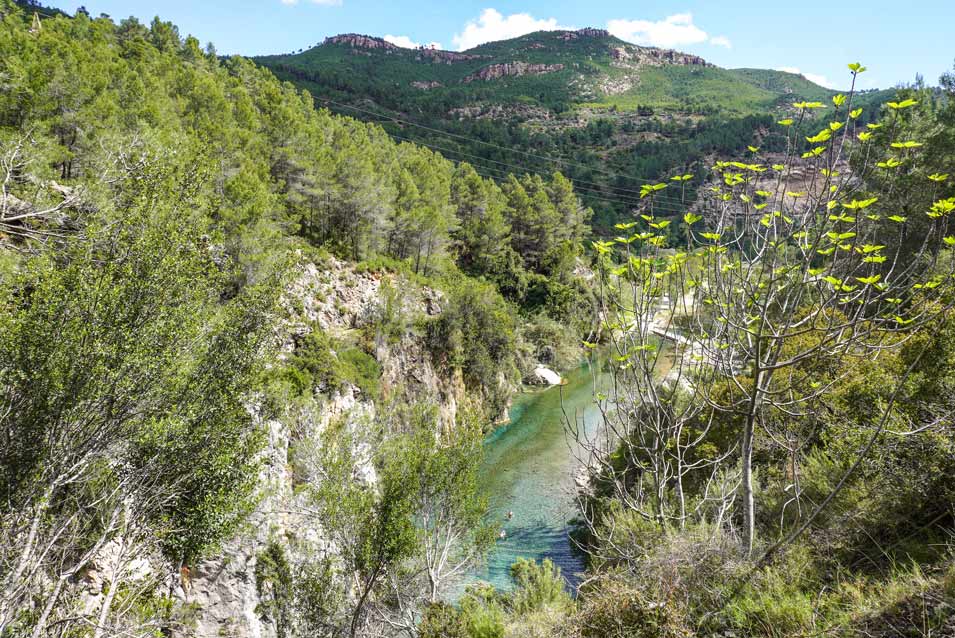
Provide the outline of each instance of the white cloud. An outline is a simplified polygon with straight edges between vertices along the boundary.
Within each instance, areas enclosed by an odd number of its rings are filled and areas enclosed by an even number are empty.
[[[422,46],[421,44],[413,40],[407,36],[399,35],[388,35],[383,36],[384,40],[402,48],[416,49]],[[423,46],[430,48],[442,49],[441,43],[437,42],[429,42]]]
[[[732,48],[732,44],[728,37],[722,35],[720,36],[711,37],[709,41],[712,45],[725,47],[726,48]]]
[[[706,43],[731,49],[732,43],[726,35],[712,36],[694,23],[692,12],[671,15],[659,21],[619,19],[608,20],[607,30],[620,39],[640,45],[667,48],[676,48],[688,45]]]
[[[691,13],[684,13],[671,15],[660,21],[615,19],[608,21],[607,27],[612,34],[619,38],[636,44],[670,48],[686,45],[707,42],[708,34],[693,23],[693,17]]]
[[[489,8],[484,10],[476,20],[472,20],[466,23],[462,32],[454,35],[452,41],[457,50],[466,50],[487,42],[495,41],[517,37],[536,31],[549,30],[570,30],[574,27],[560,26],[555,18],[537,19],[527,13],[512,14],[505,17],[495,9]]]
[[[398,36],[387,34],[383,36],[384,40],[400,47],[412,49],[420,47],[420,44],[411,40],[408,36],[404,36],[402,35]]]
[[[774,70],[801,75],[809,81],[821,86],[832,89],[837,88],[833,82],[826,77],[820,74],[807,73],[802,71],[796,67],[779,67]]]

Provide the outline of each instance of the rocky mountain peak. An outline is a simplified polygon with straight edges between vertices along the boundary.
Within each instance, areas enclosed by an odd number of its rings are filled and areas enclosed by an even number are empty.
[[[341,34],[329,37],[324,40],[324,45],[335,44],[350,46],[354,48],[373,49],[379,49],[389,51],[397,50],[399,47],[381,38],[359,34],[349,33],[351,34]]]
[[[466,77],[461,81],[464,83],[470,83],[477,80],[486,81],[497,79],[508,76],[520,77],[526,75],[538,75],[557,72],[565,68],[563,64],[535,64],[518,61],[503,63],[489,65]]]
[[[603,38],[608,38],[611,36],[610,32],[604,29],[586,27],[570,33],[575,34],[578,38],[582,37]]]

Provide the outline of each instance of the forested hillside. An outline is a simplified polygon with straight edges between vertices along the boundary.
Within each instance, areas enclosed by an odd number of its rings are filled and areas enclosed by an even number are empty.
[[[27,12],[4,0],[0,28],[0,136],[3,332],[0,360],[5,420],[0,457],[2,477],[0,636],[83,633],[190,631],[182,601],[170,597],[170,574],[180,569],[183,598],[199,564],[241,531],[263,496],[259,475],[276,450],[269,427],[308,441],[317,423],[378,415],[356,435],[377,454],[353,461],[366,469],[381,461],[435,460],[421,450],[445,429],[450,450],[465,449],[504,412],[515,387],[542,359],[554,365],[593,323],[592,296],[577,277],[589,214],[561,174],[490,180],[423,147],[393,141],[381,128],[315,108],[310,97],[244,58],[222,59],[168,22],[151,22]],[[410,535],[393,547],[391,534],[411,533],[420,515],[407,479],[378,465],[379,480],[403,489],[400,510],[381,510],[397,498],[354,485],[350,510],[326,515],[352,518],[354,539],[395,552],[387,566],[420,554]],[[384,575],[360,546],[334,579],[367,574],[365,596],[378,597]],[[361,604],[341,622],[356,631],[368,620]],[[362,313],[347,304],[358,295],[373,295]],[[422,490],[470,489],[445,482]],[[456,421],[472,438],[448,431]],[[354,418],[340,407],[357,403]],[[466,457],[471,472],[481,455]],[[383,527],[370,538],[378,515]]]
[[[791,112],[793,104],[804,100],[825,102],[836,93],[789,72],[753,69],[720,69],[693,55],[628,44],[599,29],[540,32],[459,52],[403,49],[381,39],[351,34],[332,37],[304,52],[255,58],[259,63],[311,93],[323,105],[337,112],[381,124],[396,139],[416,141],[457,160],[471,162],[483,175],[499,177],[515,171],[545,173],[559,170],[574,180],[583,199],[596,211],[596,229],[609,235],[615,222],[628,220],[639,205],[639,186],[675,173],[695,175],[684,188],[684,200],[695,201],[697,188],[707,180],[708,166],[714,157],[741,156],[750,144],[777,151],[785,148],[785,139],[773,133],[773,122]],[[857,95],[857,104],[877,104],[891,96],[891,91]],[[681,202],[674,199],[671,212],[678,218]]]
[[[848,63],[846,92],[827,91],[789,73],[714,68],[693,56],[625,44],[598,30],[538,33],[464,52],[405,51],[366,36],[342,36],[294,57],[226,58],[159,18],[147,23],[0,2],[0,638],[229,637],[244,638],[434,638],[955,637],[955,74],[885,94],[854,90],[865,66]],[[571,543],[583,558],[574,589],[542,551],[519,552],[506,591],[475,580],[475,570],[504,540],[522,542],[536,531],[510,527],[514,511],[490,517],[482,464],[521,389],[559,396],[561,453],[568,454],[576,519],[545,530],[546,545]],[[594,376],[581,411],[565,409],[561,370]],[[518,440],[517,455],[533,455],[535,440]],[[545,459],[532,459],[529,472],[546,477]]]

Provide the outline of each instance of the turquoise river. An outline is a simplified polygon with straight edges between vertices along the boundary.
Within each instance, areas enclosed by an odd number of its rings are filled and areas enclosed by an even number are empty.
[[[574,475],[579,466],[574,448],[565,431],[565,414],[581,423],[591,433],[598,426],[600,415],[593,401],[594,377],[588,364],[565,374],[565,385],[520,395],[514,401],[508,425],[495,431],[485,440],[485,456],[481,477],[482,487],[489,500],[489,517],[505,531],[506,537],[496,542],[484,566],[468,575],[464,584],[485,581],[500,589],[509,589],[512,585],[508,567],[520,557],[539,560],[548,558],[558,565],[570,586],[577,584],[584,566],[582,557],[572,549],[568,536],[569,522],[577,514],[574,499]],[[598,390],[605,381],[603,375],[597,375]]]

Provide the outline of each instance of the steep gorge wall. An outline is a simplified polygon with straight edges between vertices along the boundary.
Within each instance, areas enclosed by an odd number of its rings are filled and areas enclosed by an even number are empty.
[[[225,545],[219,554],[172,575],[174,595],[189,611],[183,635],[208,638],[226,635],[235,638],[276,638],[276,622],[266,611],[263,598],[270,596],[256,580],[257,563],[269,542],[280,542],[294,561],[296,552],[334,553],[321,528],[307,513],[308,503],[296,490],[295,448],[318,444],[330,426],[355,431],[376,414],[376,403],[353,384],[322,394],[314,404],[301,407],[280,418],[259,418],[269,437],[258,482],[261,498],[241,534]],[[288,318],[276,331],[283,350],[290,352],[296,339],[317,326],[330,335],[343,337],[368,327],[384,303],[383,286],[400,291],[401,312],[407,317],[439,315],[444,298],[439,291],[421,286],[413,286],[393,275],[357,271],[353,266],[331,258],[324,265],[304,264],[284,299]],[[375,356],[382,368],[381,387],[383,396],[408,401],[427,399],[438,403],[440,414],[438,427],[453,428],[462,405],[473,401],[459,375],[443,372],[434,365],[423,339],[409,331],[395,342],[376,338]],[[375,482],[374,468],[368,461],[359,480]],[[252,411],[261,414],[260,405]]]

